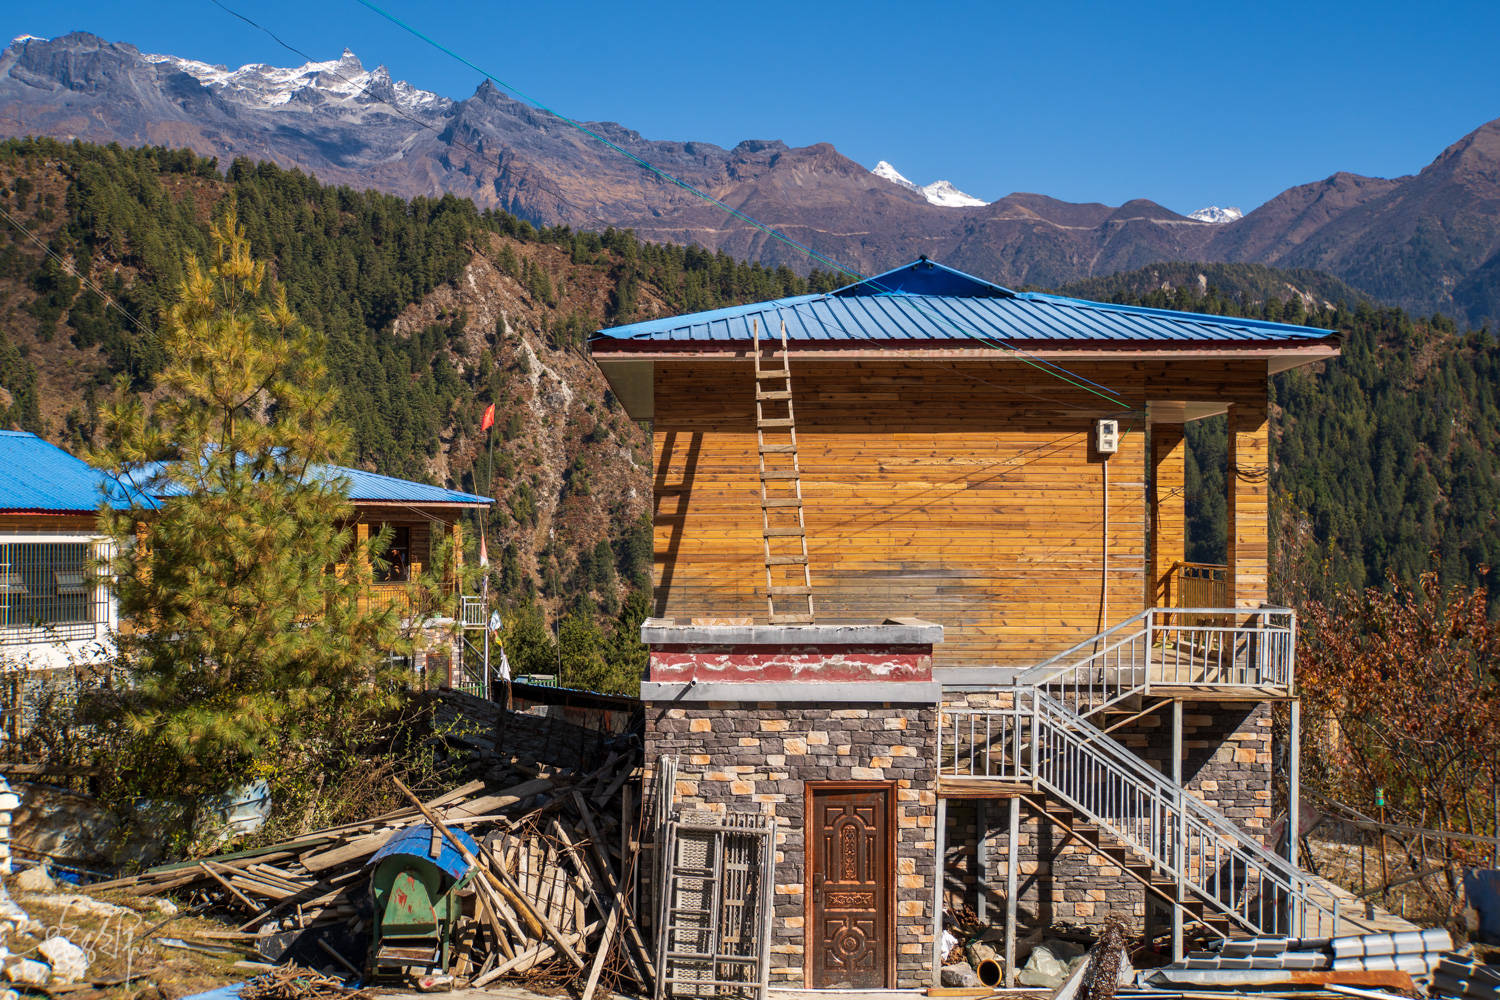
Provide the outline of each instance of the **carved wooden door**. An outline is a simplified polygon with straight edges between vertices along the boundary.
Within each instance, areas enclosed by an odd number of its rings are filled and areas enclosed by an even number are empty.
[[[890,913],[893,872],[890,843],[888,787],[868,790],[814,789],[809,834],[811,838],[810,892],[813,925],[810,937],[812,952],[811,986],[818,988],[889,988],[893,943],[890,939]]]

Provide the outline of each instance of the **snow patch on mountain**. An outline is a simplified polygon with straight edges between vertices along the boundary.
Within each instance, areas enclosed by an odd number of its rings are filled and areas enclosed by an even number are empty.
[[[904,176],[890,162],[881,160],[870,173],[919,194],[932,204],[944,207],[977,207],[988,203],[967,194],[958,189],[947,180],[940,180],[927,185],[918,185]]]
[[[345,49],[339,59],[309,62],[299,67],[286,68],[257,63],[233,69],[169,55],[143,54],[142,58],[149,63],[168,66],[192,76],[205,86],[239,102],[271,108],[285,107],[294,103],[350,100],[394,104],[408,112],[442,110],[451,102],[438,94],[421,90],[403,81],[393,81],[384,65],[367,72],[354,52]]]
[[[958,189],[947,180],[939,180],[920,188],[923,195],[932,204],[948,207],[976,207],[989,204],[983,200],[972,196]]]
[[[48,39],[30,34],[23,34],[15,37],[10,44],[23,44],[29,41],[47,41]]]
[[[1188,214],[1188,218],[1211,224],[1222,224],[1232,222],[1243,218],[1244,214],[1240,208],[1232,206],[1226,207],[1220,207],[1215,205],[1202,208]]]

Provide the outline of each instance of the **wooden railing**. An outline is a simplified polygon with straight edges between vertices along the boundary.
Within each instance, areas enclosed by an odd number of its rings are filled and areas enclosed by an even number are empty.
[[[1167,603],[1177,608],[1224,608],[1229,606],[1228,593],[1228,581],[1229,567],[1225,565],[1178,561],[1169,570]]]

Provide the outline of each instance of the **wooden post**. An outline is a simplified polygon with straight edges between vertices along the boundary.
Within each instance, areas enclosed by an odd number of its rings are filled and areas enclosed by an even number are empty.
[[[1009,815],[1007,857],[1007,891],[1005,937],[1005,964],[1004,983],[1006,988],[1014,988],[1016,978],[1015,953],[1018,912],[1018,877],[1019,861],[1018,852],[1020,801],[1019,796],[1012,796],[1009,801]]]
[[[1386,848],[1386,803],[1384,789],[1380,787],[1377,791],[1377,804],[1379,808],[1379,821],[1381,825],[1379,836],[1382,903],[1388,903],[1390,882]]]
[[[1173,855],[1177,875],[1174,905],[1172,909],[1172,953],[1174,962],[1182,961],[1185,953],[1184,944],[1184,915],[1183,904],[1186,899],[1186,851],[1184,823],[1185,811],[1180,800],[1178,804],[1178,819],[1175,825]],[[1187,795],[1183,787],[1183,703],[1179,698],[1172,701],[1172,778],[1179,800]]]
[[[942,946],[943,922],[943,909],[946,838],[946,798],[939,796],[936,803],[936,813],[934,833],[936,854],[934,868],[935,874],[933,896],[933,928],[931,986],[941,988],[941,970],[944,956]]]
[[[1176,603],[1177,596],[1171,592],[1172,570],[1175,564],[1184,560],[1186,549],[1185,457],[1186,453],[1184,426],[1179,424],[1152,423],[1150,427],[1151,471],[1149,496],[1150,562],[1147,580],[1146,606],[1168,607]]]
[[[1230,406],[1227,418],[1227,527],[1228,599],[1232,607],[1250,609],[1260,607],[1268,598],[1268,490],[1269,448],[1266,403],[1263,397],[1254,403],[1236,402]]]
[[[360,578],[369,579],[370,567],[367,550],[370,534],[370,526],[367,522],[361,521],[355,524],[355,537],[357,548],[358,566],[353,568]],[[362,589],[357,599],[359,609],[361,613],[369,612],[370,604],[370,589],[367,583]]]

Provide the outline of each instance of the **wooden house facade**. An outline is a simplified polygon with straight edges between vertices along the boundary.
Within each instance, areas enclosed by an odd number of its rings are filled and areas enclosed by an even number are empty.
[[[421,610],[413,605],[421,599],[414,582],[428,572],[444,582],[444,589],[457,597],[458,572],[463,563],[462,515],[482,510],[494,503],[491,498],[346,467],[331,467],[326,473],[345,482],[353,513],[352,528],[360,542],[388,533],[382,565],[374,569],[368,600],[376,606],[393,606],[406,615]],[[412,665],[428,686],[459,686],[486,697],[490,694],[486,680],[467,677],[463,665],[462,623],[445,618],[420,631]],[[443,566],[435,561],[445,557]]]
[[[1294,699],[1294,619],[1267,602],[1268,380],[1275,372],[1337,356],[1332,331],[1015,293],[924,259],[835,291],[600,330],[590,348],[625,409],[652,428],[655,520],[654,616],[643,632],[652,652],[645,682],[648,769],[670,757],[679,809],[775,816],[780,845],[769,977],[810,987],[914,986],[936,976],[942,911],[960,902],[1003,917],[1012,943],[1019,922],[1101,922],[1110,911],[1147,921],[1164,905],[1180,947],[1185,923],[1223,934],[1314,925],[1328,915],[1291,858],[1272,858],[1264,841],[1271,810],[1269,701]],[[1228,428],[1226,563],[1208,568],[1185,563],[1185,424],[1222,415]],[[1170,857],[1164,829],[1145,834],[1094,793],[1117,770],[1139,796],[1171,797],[1184,828],[1198,821],[1241,855],[1237,894],[1212,881],[1206,856]]]

